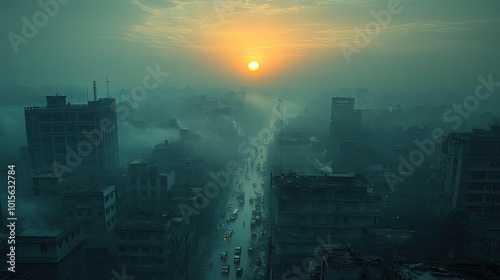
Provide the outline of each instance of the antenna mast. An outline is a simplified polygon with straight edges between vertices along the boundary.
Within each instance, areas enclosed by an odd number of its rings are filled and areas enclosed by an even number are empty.
[[[89,100],[89,89],[87,85],[87,103]]]
[[[97,83],[94,79],[93,83],[93,87],[94,101],[97,101]]]
[[[107,90],[107,96],[109,99],[109,82],[111,81],[108,80],[108,76],[106,76]]]

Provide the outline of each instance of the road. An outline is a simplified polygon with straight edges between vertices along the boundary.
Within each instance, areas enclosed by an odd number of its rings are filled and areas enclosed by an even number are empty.
[[[267,236],[264,222],[258,223],[251,228],[252,210],[256,209],[256,202],[250,204],[250,197],[257,201],[257,193],[263,194],[260,203],[263,220],[268,216],[268,212],[265,194],[264,187],[269,185],[269,179],[267,173],[267,165],[269,143],[276,136],[268,135],[269,139],[263,139],[267,136],[261,136],[256,147],[251,150],[240,163],[240,169],[229,189],[230,195],[224,204],[231,203],[233,207],[225,209],[226,217],[221,217],[215,225],[217,233],[210,241],[211,250],[198,269],[199,280],[209,280],[216,279],[231,280],[240,279],[244,280],[263,279],[267,268],[266,254],[267,250]],[[237,246],[242,247],[241,259],[239,264],[234,263],[235,250]],[[226,220],[235,208],[239,208],[239,216],[233,221],[227,222]],[[243,191],[245,195],[244,205],[238,205],[237,194]],[[228,240],[224,240],[224,232],[228,229],[233,229],[233,236]],[[269,128],[280,117],[273,113],[269,120]],[[221,274],[222,265],[230,265],[229,274]],[[239,266],[243,269],[243,276],[236,277],[236,270]],[[220,257],[221,252],[227,252],[227,259],[223,260]],[[260,258],[262,264],[258,267],[255,262],[255,258]],[[254,253],[250,255],[248,251],[249,246],[255,248]],[[276,109],[281,105],[279,100]],[[253,238],[251,232],[255,233]]]

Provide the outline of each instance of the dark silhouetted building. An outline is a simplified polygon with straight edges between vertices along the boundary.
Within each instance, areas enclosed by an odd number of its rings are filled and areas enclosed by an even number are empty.
[[[30,273],[38,276],[40,280],[66,279],[85,280],[85,259],[83,221],[79,220],[52,220],[50,221],[37,221],[26,225],[26,229],[17,234],[16,243],[16,258],[17,270],[23,272]]]
[[[355,108],[355,98],[337,97],[333,97],[332,100],[330,124],[330,135],[329,156],[332,162],[334,172],[351,172],[359,169],[357,161],[357,154],[359,142],[359,138],[361,131],[361,124],[362,120],[361,115],[361,110]]]
[[[119,167],[117,117],[115,106],[115,99],[106,98],[90,101],[86,104],[71,104],[66,102],[66,96],[57,95],[55,96],[46,96],[47,106],[43,107],[28,107],[24,108],[28,150],[32,175],[44,173],[53,173],[60,177],[62,174],[73,173],[83,178],[94,175],[103,175],[106,171]]]
[[[470,216],[480,220],[484,219],[489,228],[487,234],[496,239],[500,239],[500,202],[500,125],[498,122],[491,126],[491,130],[477,129],[467,133],[450,133],[442,144],[439,176],[434,208],[438,217],[443,217],[450,211],[456,209],[462,210]],[[491,221],[497,221],[493,228]]]
[[[278,262],[285,263],[300,262],[304,258],[310,255],[318,244],[317,238],[330,238],[338,242],[348,242],[352,244],[363,244],[368,236],[368,231],[376,225],[381,215],[379,208],[382,196],[371,194],[371,183],[363,175],[351,173],[347,174],[337,174],[318,176],[297,175],[295,172],[287,175],[277,176],[273,178],[276,189],[273,201],[274,208],[273,241],[276,245],[275,254],[282,259]]]

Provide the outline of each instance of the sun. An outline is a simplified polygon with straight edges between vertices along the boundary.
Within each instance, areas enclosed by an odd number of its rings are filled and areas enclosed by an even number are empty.
[[[255,61],[253,61],[248,64],[248,69],[253,72],[253,71],[257,71],[259,68],[259,63]]]

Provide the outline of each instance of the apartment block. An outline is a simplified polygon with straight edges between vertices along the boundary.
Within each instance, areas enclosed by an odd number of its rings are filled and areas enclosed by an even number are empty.
[[[17,234],[16,243],[16,258],[17,270],[20,271],[33,274],[38,276],[40,280],[67,279],[83,280],[86,279],[84,274],[85,270],[85,260],[83,220],[51,220],[49,221],[37,221],[26,224],[26,229],[22,230]]]
[[[86,228],[89,232],[104,233],[112,231],[117,223],[116,206],[116,194],[114,185],[75,185],[60,193],[63,197],[63,207],[64,211],[69,218],[80,218],[86,221]]]
[[[381,201],[381,196],[372,193],[371,182],[362,175],[353,173],[341,174],[326,174],[321,176],[305,175],[294,173],[272,177],[275,190],[273,197],[274,216],[273,227],[274,238],[277,245],[275,251],[276,255],[282,255],[284,259],[288,257],[304,257],[311,253],[318,244],[317,237],[330,238],[339,242],[343,241],[352,243],[361,242],[367,237],[369,229],[373,228],[377,223],[381,214],[378,209]]]
[[[152,210],[164,210],[166,206],[165,202],[168,196],[168,192],[175,184],[176,176],[174,170],[164,171],[160,171],[154,161],[145,159],[138,160],[134,160],[128,164],[129,190],[130,200],[131,206],[138,206]]]
[[[116,227],[116,234],[118,241],[118,267],[127,267],[127,274],[142,279],[149,279],[166,280],[170,269],[173,256],[171,253],[172,223],[172,218],[169,214],[161,215],[156,215],[151,212],[130,213],[119,221]]]
[[[117,117],[115,106],[115,99],[109,98],[94,99],[86,104],[71,104],[66,102],[66,96],[57,95],[55,96],[46,96],[47,105],[43,107],[24,107],[27,141],[31,171],[31,175],[49,173],[54,173],[58,175],[69,173],[74,173],[83,178],[104,174],[106,171],[119,167]]]
[[[204,157],[197,157],[186,153],[184,147],[179,143],[170,143],[165,139],[164,143],[156,145],[153,149],[151,156],[158,166],[160,170],[175,170],[176,181],[176,185],[183,187],[202,186],[206,181],[206,161]]]
[[[450,133],[446,139],[442,144],[437,192],[440,197],[441,209],[439,216],[445,215],[449,210],[456,209],[462,209],[471,215],[488,216],[495,216],[500,217],[500,124],[491,125],[491,130],[475,129],[471,132],[465,133]]]
[[[330,135],[329,156],[332,161],[333,159],[333,169],[337,172],[350,172],[358,169],[357,157],[358,143],[361,131],[362,115],[360,110],[355,108],[355,98],[337,97],[333,97],[332,99],[330,125]]]

